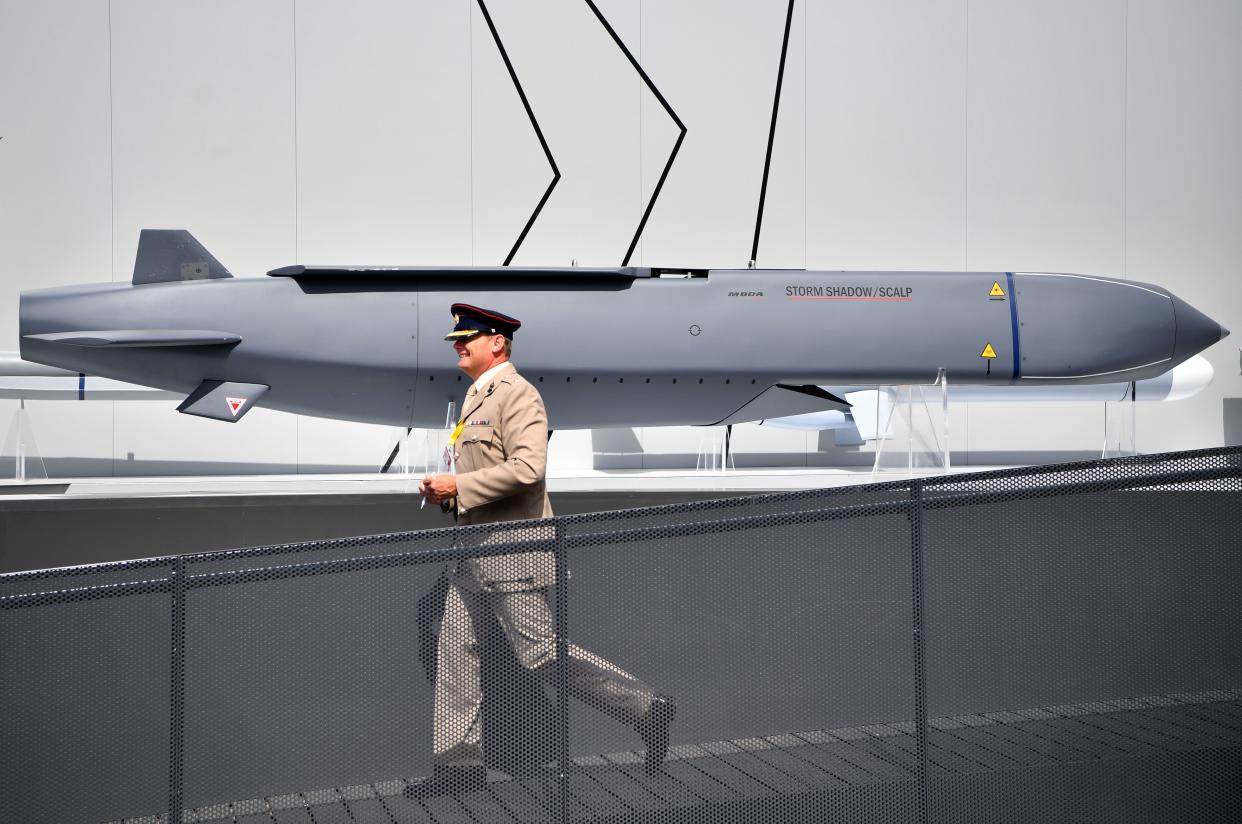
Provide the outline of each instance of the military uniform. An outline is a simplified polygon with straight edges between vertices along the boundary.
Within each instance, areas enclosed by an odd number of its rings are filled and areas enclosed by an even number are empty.
[[[520,664],[550,680],[555,675],[556,637],[547,591],[556,579],[554,554],[542,551],[466,559],[457,563],[450,574],[438,644],[434,712],[433,758],[437,768],[482,765],[479,630],[489,612],[497,618]],[[457,490],[455,505],[459,524],[478,524],[551,516],[545,481],[548,429],[546,411],[539,393],[508,362],[483,374],[467,394],[453,450]],[[569,645],[569,693],[641,731],[656,698],[647,686],[621,669],[575,645]],[[492,540],[505,542],[524,537],[521,528],[498,530]]]

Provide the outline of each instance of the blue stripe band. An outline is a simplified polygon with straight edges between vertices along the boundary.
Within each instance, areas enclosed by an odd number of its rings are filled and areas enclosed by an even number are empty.
[[[1021,376],[1020,369],[1021,359],[1019,326],[1016,301],[1016,291],[1014,285],[1014,276],[1012,272],[1006,272],[1011,321],[1012,335],[1013,369],[1012,382],[1018,381]]]
[[[79,396],[78,400],[84,400],[85,390],[85,377],[86,377],[84,373],[79,373],[79,384],[78,388]]]

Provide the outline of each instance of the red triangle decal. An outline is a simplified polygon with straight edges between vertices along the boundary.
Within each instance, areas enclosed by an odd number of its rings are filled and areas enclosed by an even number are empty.
[[[245,398],[226,397],[225,399],[227,404],[233,417],[236,417],[242,407],[246,402]]]

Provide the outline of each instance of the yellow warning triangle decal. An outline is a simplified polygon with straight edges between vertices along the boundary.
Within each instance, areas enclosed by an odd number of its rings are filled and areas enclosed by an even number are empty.
[[[1005,293],[1002,287],[1000,286],[999,281],[995,281],[989,293],[989,297],[1004,297]]]
[[[990,359],[997,358],[997,354],[990,342],[988,342],[981,353],[980,357]]]

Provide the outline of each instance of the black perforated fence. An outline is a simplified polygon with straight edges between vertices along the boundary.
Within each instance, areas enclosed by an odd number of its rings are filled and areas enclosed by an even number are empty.
[[[1242,819],[1242,449],[1231,448],[742,498],[531,521],[258,548],[0,576],[0,820],[7,822],[378,822],[685,821],[1226,821]]]

